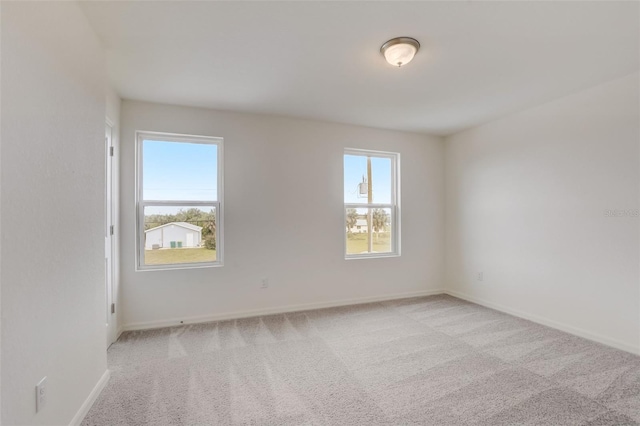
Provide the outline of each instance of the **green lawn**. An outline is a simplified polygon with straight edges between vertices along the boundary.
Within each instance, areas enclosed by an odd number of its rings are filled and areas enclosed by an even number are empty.
[[[216,260],[216,250],[211,250],[203,248],[178,248],[174,249],[145,250],[145,264],[148,265],[187,263],[212,262]]]
[[[179,248],[171,249],[145,250],[145,265],[173,264],[207,262],[212,262],[216,260],[216,251],[203,248]],[[365,233],[347,234],[347,254],[358,254],[368,251],[367,234]],[[382,233],[376,238],[375,232],[372,237],[373,239],[373,251],[380,253],[391,252],[391,241],[389,233]]]
[[[347,254],[356,254],[366,252],[368,252],[368,235],[365,233],[356,233],[352,234],[347,234]],[[380,233],[377,239],[375,232],[372,236],[373,240],[373,251],[381,253],[390,252],[391,250],[391,242],[390,233]]]

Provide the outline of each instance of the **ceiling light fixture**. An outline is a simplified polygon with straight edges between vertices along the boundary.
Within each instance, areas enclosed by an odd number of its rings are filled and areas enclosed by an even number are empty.
[[[398,37],[387,41],[381,46],[380,50],[388,63],[395,66],[400,67],[410,62],[418,51],[420,47],[420,43],[415,39],[408,37]]]

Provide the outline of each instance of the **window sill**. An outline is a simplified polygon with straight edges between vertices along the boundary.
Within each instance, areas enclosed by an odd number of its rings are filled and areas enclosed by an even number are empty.
[[[398,253],[387,253],[389,254],[381,253],[374,253],[370,254],[365,254],[351,255],[345,256],[345,260],[354,260],[371,259],[392,258],[396,258],[402,256]]]

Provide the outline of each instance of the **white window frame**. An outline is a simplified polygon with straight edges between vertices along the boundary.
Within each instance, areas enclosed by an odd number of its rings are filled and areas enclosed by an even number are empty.
[[[342,156],[343,166],[343,189],[344,187],[344,155],[384,158],[391,159],[391,204],[373,203],[344,203],[343,212],[343,233],[344,254],[346,260],[397,257],[401,256],[400,209],[400,153],[381,151],[350,148],[345,148]],[[368,208],[372,209],[381,208],[391,209],[391,230],[392,234],[391,243],[391,251],[386,253],[369,253],[347,254],[347,231],[346,229],[347,209],[354,208],[359,209]],[[372,238],[372,230],[368,229],[369,238]]]
[[[223,209],[224,205],[223,138],[206,136],[167,133],[163,132],[136,131],[136,243],[136,271],[185,269],[206,268],[223,266],[224,240],[224,216]],[[168,142],[217,145],[217,201],[195,201],[179,200],[175,201],[157,200],[144,200],[143,195],[143,140],[163,141]],[[214,207],[216,214],[216,261],[209,262],[150,265],[143,264],[145,246],[144,237],[144,209],[149,206],[173,206]]]

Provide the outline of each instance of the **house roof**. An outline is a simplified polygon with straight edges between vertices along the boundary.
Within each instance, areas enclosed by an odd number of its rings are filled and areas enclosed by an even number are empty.
[[[154,230],[170,225],[174,225],[189,229],[191,230],[200,232],[202,229],[202,227],[185,222],[172,222],[170,223],[165,224],[152,228],[151,228],[145,231],[145,233]]]

